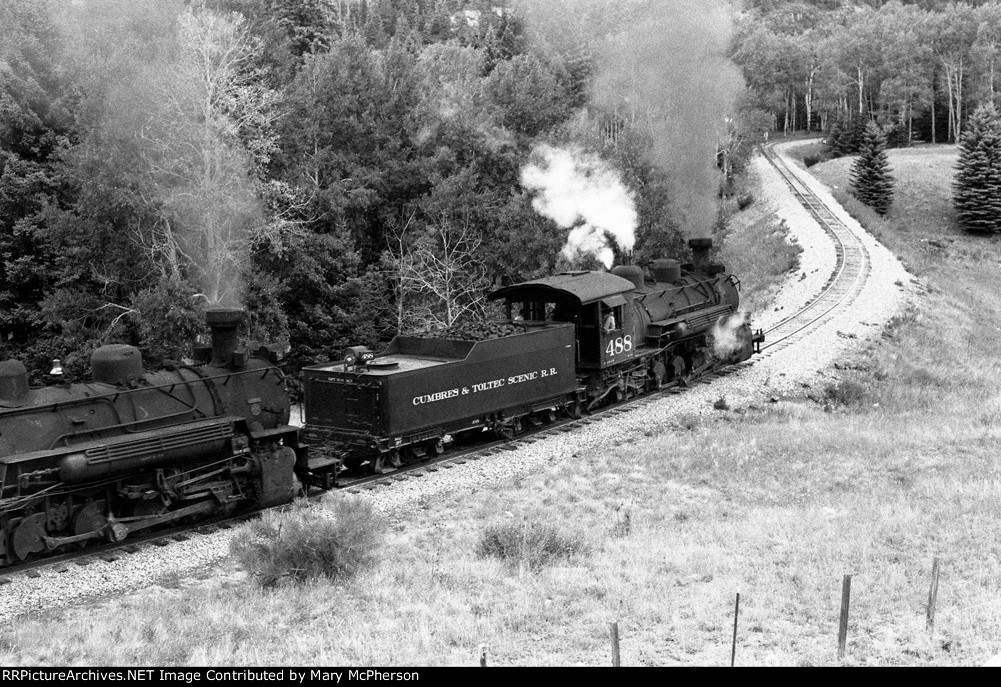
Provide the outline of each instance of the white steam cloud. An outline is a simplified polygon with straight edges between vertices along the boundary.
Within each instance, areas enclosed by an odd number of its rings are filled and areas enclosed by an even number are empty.
[[[561,227],[570,231],[561,254],[570,261],[581,254],[594,255],[609,269],[613,264],[614,254],[610,238],[620,250],[631,251],[635,243],[635,233],[638,221],[633,195],[622,181],[620,175],[598,156],[577,149],[567,150],[544,144],[534,147],[531,162],[522,169],[521,182],[524,187],[536,193],[531,205],[538,213],[553,220]]]
[[[719,359],[724,361],[739,355],[747,340],[746,325],[750,324],[750,315],[742,309],[726,317],[720,318],[711,330],[714,355]]]

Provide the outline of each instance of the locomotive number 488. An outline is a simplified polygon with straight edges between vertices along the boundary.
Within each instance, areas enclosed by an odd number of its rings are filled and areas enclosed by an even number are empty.
[[[609,341],[605,351],[607,355],[611,356],[631,351],[633,347],[632,339],[631,335],[627,335]]]

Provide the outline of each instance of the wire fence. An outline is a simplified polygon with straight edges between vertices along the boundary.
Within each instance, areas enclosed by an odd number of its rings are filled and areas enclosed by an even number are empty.
[[[832,652],[840,662],[850,659],[850,633],[852,625],[852,580],[877,574],[876,571],[863,571],[844,574],[841,581],[841,590],[837,626],[832,628]],[[596,630],[607,631],[609,644],[609,661],[611,666],[618,667],[622,664],[622,648],[629,640],[621,635],[620,629],[640,623],[641,619],[628,615],[620,615],[610,621],[585,623],[579,627]],[[936,617],[939,613],[939,591],[942,575],[947,559],[935,557],[932,561],[928,578],[928,591],[927,600],[924,604],[925,618],[925,629],[930,639],[934,635]],[[729,664],[735,667],[740,651],[740,633],[741,593],[737,590],[734,594],[732,621],[732,633],[729,644]],[[950,616],[965,615],[982,608],[994,606],[1001,612],[1001,595],[997,598],[964,606],[950,605],[947,609]],[[892,601],[884,597],[875,606],[876,611],[881,614],[891,610]],[[984,658],[983,666],[1001,666],[1001,652],[994,656]],[[488,644],[480,644],[480,666],[488,666]],[[538,639],[557,636],[555,632],[537,636]]]

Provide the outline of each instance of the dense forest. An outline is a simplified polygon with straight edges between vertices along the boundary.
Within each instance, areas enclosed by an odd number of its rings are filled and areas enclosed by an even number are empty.
[[[685,237],[725,231],[727,206],[750,150],[769,128],[818,130],[869,119],[906,132],[906,140],[955,140],[974,105],[996,99],[995,68],[1001,43],[1000,3],[624,0],[1,0],[0,5],[0,347],[40,374],[57,357],[71,375],[84,376],[91,350],[110,341],[139,344],[148,365],[183,357],[202,328],[201,310],[215,304],[247,308],[249,338],[290,340],[294,366],[325,360],[351,344],[379,345],[401,331],[429,331],[484,312],[484,293],[497,286],[563,269],[683,254]]]
[[[731,53],[740,65],[758,106],[771,115],[770,127],[781,131],[846,129],[860,122],[877,121],[896,145],[918,140],[929,142],[958,142],[966,121],[978,105],[1001,102],[1001,3],[996,0],[880,2],[750,0],[741,18]]]

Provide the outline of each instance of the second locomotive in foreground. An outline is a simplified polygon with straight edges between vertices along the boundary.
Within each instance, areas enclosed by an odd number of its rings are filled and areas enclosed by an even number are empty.
[[[398,336],[380,356],[361,348],[352,349],[343,361],[303,369],[306,418],[305,440],[310,444],[312,473],[369,465],[376,471],[410,458],[442,452],[445,436],[457,438],[489,429],[506,438],[519,432],[524,424],[551,421],[558,410],[576,416],[609,400],[618,400],[667,385],[679,385],[709,369],[748,360],[764,335],[752,332],[746,316],[739,311],[739,280],[708,260],[711,239],[690,240],[694,262],[684,265],[665,259],[653,261],[648,279],[638,265],[619,266],[607,272],[572,272],[514,285],[495,291],[489,298],[504,301],[509,323],[518,333],[479,341]]]
[[[285,348],[281,345],[238,347],[237,331],[244,317],[240,309],[212,309],[205,314],[212,333],[212,345],[195,348],[196,363],[144,374],[138,348],[119,344],[99,347],[91,358],[91,382],[73,383],[64,379],[44,388],[29,389],[26,366],[15,360],[0,361],[0,567],[52,551],[68,550],[95,540],[119,541],[138,531],[246,507],[276,505],[291,500],[296,490],[292,466],[306,461],[296,428],[289,425],[289,402],[284,375],[276,366]]]

